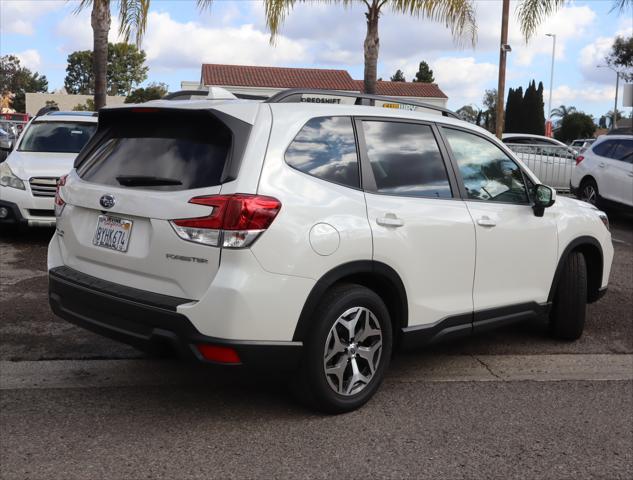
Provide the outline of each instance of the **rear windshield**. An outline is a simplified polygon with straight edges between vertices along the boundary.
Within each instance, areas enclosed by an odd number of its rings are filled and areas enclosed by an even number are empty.
[[[118,120],[101,134],[96,146],[81,162],[77,172],[84,180],[100,184],[157,190],[185,190],[219,185],[231,148],[232,134],[228,127],[218,120],[206,114],[193,116],[159,116],[155,118],[144,116],[134,119]]]
[[[47,122],[33,122],[26,131],[18,149],[19,151],[32,152],[67,153],[78,153],[88,141],[97,129],[97,123],[61,122],[45,121]]]

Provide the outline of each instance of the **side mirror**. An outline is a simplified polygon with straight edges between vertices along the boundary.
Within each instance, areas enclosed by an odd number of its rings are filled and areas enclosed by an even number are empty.
[[[556,191],[550,187],[542,184],[539,184],[534,187],[533,194],[534,200],[533,209],[535,216],[540,217],[544,216],[544,210],[554,204],[556,199]]]

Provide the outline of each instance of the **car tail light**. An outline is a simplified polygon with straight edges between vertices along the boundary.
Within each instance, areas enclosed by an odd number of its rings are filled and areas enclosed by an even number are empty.
[[[576,164],[577,165],[578,165],[584,160],[584,156],[580,155],[578,155],[575,160]]]
[[[57,182],[55,197],[54,202],[54,212],[56,217],[59,217],[61,215],[66,204],[61,195],[60,188],[66,185],[67,175],[62,175]]]
[[[196,348],[202,357],[206,360],[226,364],[240,364],[241,360],[236,350],[230,347],[205,344],[197,344]]]
[[[183,239],[212,246],[221,246],[227,248],[247,248],[270,226],[281,208],[281,203],[275,198],[260,195],[238,194],[232,195],[216,195],[191,198],[190,203],[212,207],[212,210],[208,216],[184,219],[177,219],[170,222],[178,235]]]

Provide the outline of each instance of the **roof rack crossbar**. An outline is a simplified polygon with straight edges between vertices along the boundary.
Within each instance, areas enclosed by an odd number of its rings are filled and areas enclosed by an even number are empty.
[[[329,95],[333,96],[355,98],[357,105],[361,105],[360,100],[376,100],[424,108],[440,112],[443,116],[461,119],[458,115],[450,110],[439,106],[407,99],[403,100],[395,97],[335,90],[309,89],[288,89],[278,93],[265,100],[265,103],[290,103],[298,101],[299,95],[307,94],[314,95]]]

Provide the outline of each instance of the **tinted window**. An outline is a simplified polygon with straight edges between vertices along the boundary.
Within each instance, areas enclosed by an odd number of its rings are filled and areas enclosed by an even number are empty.
[[[528,196],[522,173],[518,165],[499,148],[491,142],[479,136],[453,129],[443,129],[458,165],[469,198],[480,200],[519,203],[528,203]]]
[[[633,155],[633,140],[616,140],[614,143],[613,149],[609,152],[609,156],[614,159],[631,163]]]
[[[511,138],[506,138],[502,140],[505,143],[510,144],[531,145],[535,144],[535,143],[532,138],[518,137],[509,137]]]
[[[592,151],[596,154],[601,156],[608,157],[609,153],[615,142],[611,140],[607,140],[600,143],[594,146],[593,145]]]
[[[19,151],[37,152],[78,153],[88,141],[95,131],[97,127],[97,123],[57,122],[47,121],[45,122],[33,122],[24,134],[24,138],[19,147]]]
[[[286,152],[285,159],[289,165],[303,172],[328,181],[356,188],[360,188],[358,160],[354,133],[351,117],[322,117],[310,119],[297,135]]]
[[[82,162],[77,172],[85,180],[101,184],[162,190],[183,190],[220,185],[223,170],[230,151],[232,136],[231,131],[221,122],[208,115],[187,115],[177,116],[173,114],[169,116],[143,116],[136,119],[128,117],[115,121],[113,126],[107,129],[97,145]],[[151,179],[158,179],[155,183]]]
[[[363,127],[368,156],[375,179],[378,192],[399,195],[440,198],[450,198],[452,195],[444,163],[434,136],[430,126],[424,125],[394,122],[374,121],[363,121]]]

